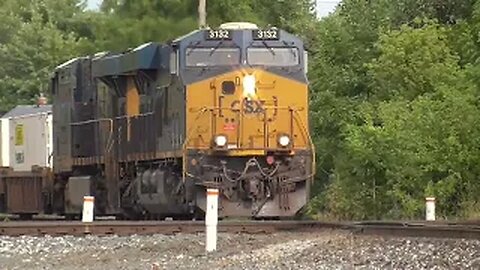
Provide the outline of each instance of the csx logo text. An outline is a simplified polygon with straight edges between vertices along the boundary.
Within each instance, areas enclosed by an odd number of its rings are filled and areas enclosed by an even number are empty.
[[[231,105],[231,109],[234,110],[239,110],[243,109],[244,114],[259,114],[264,112],[264,107],[265,101],[263,100],[249,100],[245,98],[245,99],[241,101],[237,100],[232,102]]]

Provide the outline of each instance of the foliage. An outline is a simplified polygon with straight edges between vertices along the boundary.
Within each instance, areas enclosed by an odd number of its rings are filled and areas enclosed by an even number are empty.
[[[54,67],[63,61],[75,55],[82,41],[72,30],[74,27],[72,22],[80,8],[76,6],[76,1],[67,1],[59,2],[51,0],[27,2],[21,2],[4,0],[1,9],[2,31],[3,35],[0,45],[0,90],[2,94],[0,100],[0,111],[5,112],[16,104],[31,103],[40,92],[48,93],[49,77]],[[70,21],[64,18],[70,18]]]
[[[322,189],[314,199],[309,210],[312,214],[320,213],[342,219],[399,218],[423,218],[425,196],[437,196],[439,214],[444,217],[466,217],[478,215],[478,174],[478,138],[480,131],[478,124],[478,63],[477,13],[480,5],[474,1],[364,1],[346,0],[337,13],[319,23],[320,52],[315,63],[315,80],[313,100],[316,142],[322,143],[319,151],[320,165],[331,177],[318,180],[323,183]],[[325,152],[333,153],[329,159],[322,158]],[[361,14],[366,14],[365,19],[360,21]],[[356,33],[359,26],[362,30]]]
[[[184,0],[125,0],[121,1],[115,0],[105,0],[102,5],[102,11],[109,16],[102,16],[97,23],[97,39],[101,48],[109,50],[122,50],[125,46],[132,47],[145,42],[154,41],[164,41],[172,39],[187,33],[197,27],[197,15],[198,1]],[[312,0],[283,1],[253,0],[238,1],[234,0],[208,0],[207,5],[207,23],[211,26],[216,26],[229,21],[248,21],[264,25],[270,24],[290,30],[302,30],[305,35],[313,26],[314,17],[310,12],[312,5]]]

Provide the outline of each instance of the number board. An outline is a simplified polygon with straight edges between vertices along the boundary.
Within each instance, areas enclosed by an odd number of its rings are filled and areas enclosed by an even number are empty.
[[[209,40],[230,40],[232,39],[231,30],[221,29],[216,30],[212,29],[206,31],[206,39]]]
[[[253,39],[256,40],[278,40],[279,38],[279,30],[277,29],[266,29],[264,30],[261,29],[257,30],[253,30]]]

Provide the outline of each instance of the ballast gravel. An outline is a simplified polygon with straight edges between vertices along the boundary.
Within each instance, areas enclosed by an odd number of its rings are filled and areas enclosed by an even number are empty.
[[[204,250],[204,234],[192,235],[187,234],[119,237],[97,237],[93,236],[79,237],[66,236],[62,237],[0,237],[0,269],[155,269],[196,269],[354,269],[480,269],[480,241],[468,240],[413,238],[384,238],[369,236],[356,236],[346,232],[336,231],[326,231],[315,233],[286,233],[250,235],[246,234],[218,234],[218,251],[207,255]]]

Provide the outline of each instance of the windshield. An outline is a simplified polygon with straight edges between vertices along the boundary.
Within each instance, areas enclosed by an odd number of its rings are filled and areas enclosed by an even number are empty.
[[[253,65],[280,66],[295,66],[299,64],[298,48],[248,48],[247,51],[248,64]]]
[[[237,48],[187,48],[186,53],[186,65],[189,67],[197,67],[216,66],[220,66],[235,65],[240,63],[240,50]]]

